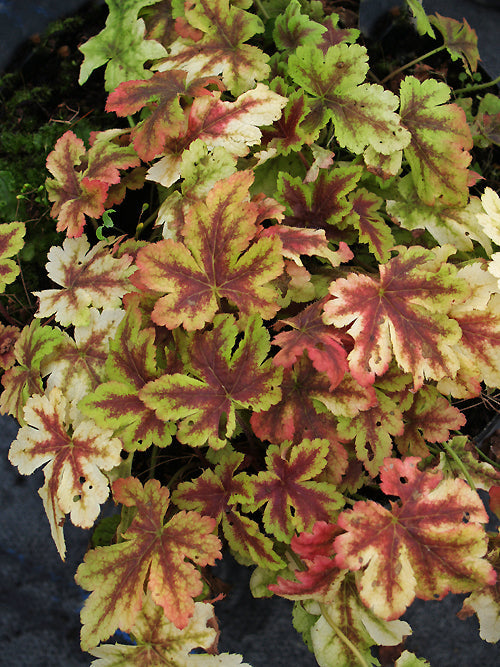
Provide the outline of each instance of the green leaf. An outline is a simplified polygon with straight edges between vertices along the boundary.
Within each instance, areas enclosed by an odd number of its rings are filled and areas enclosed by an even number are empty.
[[[304,44],[319,44],[321,34],[326,32],[326,28],[320,24],[313,21],[306,15],[301,13],[301,6],[299,0],[292,0],[288,4],[284,13],[277,17],[273,33],[273,37],[278,48],[283,51],[291,51]]]
[[[80,48],[85,57],[81,67],[79,81],[80,85],[86,82],[91,73],[100,66],[107,65],[105,76],[105,89],[109,91],[114,90],[120,83],[133,79],[145,79],[151,76],[151,72],[144,67],[145,62],[163,57],[168,54],[165,49],[158,41],[144,39],[145,31],[145,22],[141,19],[137,19],[139,10],[148,5],[155,4],[158,0],[106,0],[110,11],[105,27],[101,32],[84,43]]]
[[[360,45],[341,43],[329,48],[325,56],[319,47],[311,46],[301,46],[289,57],[289,75],[297,84],[305,89],[313,98],[310,119],[314,126],[323,127],[331,119],[335,130],[335,136],[339,145],[355,153],[361,154],[368,145],[379,153],[388,154],[393,153],[405,147],[410,139],[408,132],[401,124],[397,114],[398,98],[389,91],[378,85],[363,83],[368,70],[368,57],[366,49]]]
[[[469,174],[467,168],[471,160],[469,151],[473,144],[470,130],[467,124],[464,111],[455,104],[446,104],[450,96],[450,88],[444,83],[431,79],[421,82],[414,77],[408,76],[402,81],[400,90],[401,106],[400,112],[403,125],[411,132],[411,143],[404,148],[404,154],[410,165],[413,179],[419,196],[426,204],[433,205],[437,202],[449,205],[463,205],[467,202]]]
[[[17,364],[5,372],[2,377],[2,383],[5,388],[1,395],[0,402],[0,410],[1,414],[7,413],[13,415],[21,425],[25,425],[23,409],[29,397],[43,393],[43,388],[41,374],[41,365],[63,338],[63,333],[58,329],[46,325],[42,327],[39,320],[33,320],[31,324],[23,329],[14,346],[14,353]]]
[[[24,222],[12,222],[0,224],[0,293],[4,291],[7,284],[12,283],[19,273],[20,269],[17,263],[9,258],[20,251],[24,243],[24,237],[26,229]]]
[[[421,0],[405,0],[412,13],[416,21],[416,26],[417,32],[421,35],[428,35],[433,38],[435,38],[435,34],[433,30],[429,19],[426,14],[421,2]]]

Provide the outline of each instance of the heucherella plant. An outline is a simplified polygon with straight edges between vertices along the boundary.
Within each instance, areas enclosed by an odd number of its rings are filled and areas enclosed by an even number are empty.
[[[209,570],[228,552],[253,570],[251,585],[255,596],[279,595],[294,601],[294,625],[322,667],[377,666],[376,646],[398,646],[413,630],[400,618],[415,599],[441,599],[449,593],[469,593],[461,615],[478,614],[481,637],[490,643],[500,640],[499,533],[485,530],[489,518],[477,490],[490,493],[492,510],[499,507],[500,467],[459,431],[467,421],[456,402],[500,387],[500,197],[472,164],[474,149],[498,143],[500,101],[481,84],[453,90],[435,70],[415,67],[420,58],[385,75],[374,67],[358,31],[317,0],[111,0],[105,29],[82,46],[81,82],[105,65],[106,110],[117,117],[117,129],[92,132],[89,145],[67,130],[48,157],[46,189],[63,243],[50,249],[46,268],[54,287],[36,292],[38,310],[23,330],[1,325],[0,360],[4,369],[0,411],[14,416],[21,426],[8,457],[23,475],[43,466],[45,481],[40,491],[59,556],[65,557],[64,521],[95,530],[96,538],[77,571],[76,582],[89,594],[82,611],[81,647],[95,657],[93,665],[237,666],[246,664],[240,655],[218,654],[216,613],[224,595]],[[407,0],[415,29],[472,77],[478,64],[477,37],[467,23],[425,14],[419,1]],[[20,268],[12,258],[23,245],[24,222],[0,225],[0,289],[14,281]],[[110,496],[121,510],[100,520],[101,507]],[[396,666],[428,664],[405,651]],[[131,644],[107,642],[117,630],[131,634]]]

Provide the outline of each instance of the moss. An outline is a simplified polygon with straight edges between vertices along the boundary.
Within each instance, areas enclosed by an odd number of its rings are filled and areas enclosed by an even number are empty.
[[[26,245],[19,256],[24,282],[34,291],[50,287],[44,268],[49,247],[62,242],[62,235],[55,231],[55,222],[50,215],[51,205],[47,198],[44,186],[48,173],[45,166],[47,156],[60,136],[69,129],[86,142],[92,130],[116,126],[116,116],[104,113],[105,95],[102,82],[97,75],[82,87],[76,85],[83,56],[78,50],[78,46],[100,30],[105,19],[106,11],[104,6],[89,5],[74,16],[53,22],[43,34],[22,45],[13,58],[10,69],[0,79],[0,223],[21,220],[27,223]],[[23,324],[31,319],[37,300],[25,292],[22,280],[17,280],[1,298],[11,323]]]

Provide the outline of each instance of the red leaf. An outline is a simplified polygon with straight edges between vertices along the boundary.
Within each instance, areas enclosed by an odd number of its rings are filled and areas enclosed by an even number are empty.
[[[217,183],[204,201],[196,202],[186,215],[186,223],[183,230],[184,243],[167,239],[140,249],[137,258],[140,284],[165,295],[158,298],[151,318],[158,324],[173,329],[182,324],[188,330],[199,329],[212,320],[219,307],[218,300],[225,298],[237,306],[244,315],[257,311],[265,318],[271,318],[279,309],[276,290],[268,283],[282,273],[283,263],[278,240],[262,238],[250,245],[255,234],[258,206],[248,200],[248,190],[253,177],[249,172],[239,172]]]
[[[459,365],[452,347],[462,336],[456,321],[446,315],[453,300],[460,302],[469,294],[466,283],[458,278],[453,266],[437,259],[433,252],[417,246],[408,249],[398,246],[399,255],[379,267],[380,279],[365,275],[352,275],[331,283],[330,291],[336,298],[326,303],[324,322],[340,327],[353,323],[348,331],[355,340],[354,348],[348,358],[351,373],[361,385],[373,384],[376,375],[382,375],[387,371],[393,353],[400,367],[413,375],[415,390],[422,386],[425,377],[439,379],[447,375],[453,377]]]
[[[191,96],[210,95],[210,91],[205,88],[210,84],[215,84],[221,89],[221,81],[216,77],[206,77],[202,79],[196,79],[187,84],[187,72],[180,70],[172,70],[165,72],[156,72],[150,79],[138,81],[127,81],[121,84],[109,95],[106,105],[106,111],[113,111],[122,117],[134,114],[146,106],[151,110],[151,114],[132,129],[131,136],[138,155],[145,161],[149,161],[161,153],[168,137],[175,137],[181,129],[184,118],[184,111],[180,104],[180,96],[184,95]]]
[[[120,179],[120,169],[138,166],[141,162],[132,148],[119,146],[108,140],[108,135],[95,142],[87,153],[84,143],[72,131],[68,131],[56,142],[54,150],[47,156],[47,168],[54,178],[48,178],[46,184],[49,200],[54,202],[51,212],[52,216],[58,219],[57,231],[67,230],[67,237],[77,237],[82,234],[85,223],[85,216],[100,218],[104,211],[104,205],[110,185],[118,183]]]
[[[326,482],[313,481],[324,469],[329,446],[328,440],[303,440],[295,446],[285,442],[280,446],[273,445],[268,448],[266,456],[267,470],[245,480],[245,495],[241,501],[253,511],[265,503],[263,518],[266,529],[281,540],[287,542],[291,539],[294,530],[301,531],[310,530],[316,521],[329,521],[332,517],[332,513],[342,505],[342,496],[335,490],[335,486]]]
[[[336,566],[354,571],[364,568],[358,583],[361,598],[367,607],[386,620],[398,619],[415,597],[427,600],[443,598],[448,592],[461,593],[470,591],[481,585],[495,583],[495,571],[484,558],[487,547],[486,533],[480,524],[489,521],[481,500],[462,479],[442,480],[442,473],[420,472],[417,467],[420,458],[409,457],[404,460],[387,458],[381,472],[381,491],[390,496],[400,496],[400,502],[391,501],[390,510],[373,501],[358,501],[352,509],[341,513],[337,523],[348,532],[335,538]]]
[[[295,569],[296,582],[279,577],[276,584],[268,585],[271,591],[283,597],[290,599],[312,599],[324,601],[329,591],[336,579],[341,578],[345,575],[345,571],[340,570],[334,562],[334,550],[333,546],[335,537],[344,531],[337,526],[323,521],[319,521],[314,525],[311,533],[305,532],[293,537],[291,543],[292,550],[305,562],[307,567],[305,571]]]
[[[289,369],[306,350],[315,368],[321,372],[325,372],[330,380],[330,391],[339,385],[347,369],[347,354],[345,346],[350,346],[350,337],[332,327],[325,325],[321,317],[324,303],[324,299],[314,303],[306,308],[295,317],[281,320],[274,327],[280,329],[287,325],[292,327],[292,331],[282,332],[274,337],[273,344],[279,345],[282,349],[274,358],[274,363]]]

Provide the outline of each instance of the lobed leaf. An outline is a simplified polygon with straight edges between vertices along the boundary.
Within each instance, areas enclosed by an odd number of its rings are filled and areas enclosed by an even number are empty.
[[[281,329],[286,326],[292,327],[292,331],[282,332],[276,335],[272,343],[282,348],[274,357],[273,362],[286,368],[290,368],[305,351],[318,371],[325,372],[330,380],[330,391],[339,385],[347,369],[347,361],[346,342],[349,346],[349,338],[332,327],[325,325],[321,316],[323,309],[324,301],[319,301],[309,306],[294,317],[280,320],[275,324],[275,329]]]
[[[472,136],[463,110],[455,104],[447,104],[450,94],[450,88],[445,84],[430,78],[420,83],[415,77],[406,77],[401,84],[400,93],[401,105],[400,114],[403,125],[411,133],[411,141],[403,150],[411,168],[412,178],[419,196],[423,202],[431,206],[438,202],[449,205],[463,205],[467,202],[469,174],[467,168],[471,160]]]
[[[235,342],[239,331],[232,315],[219,315],[214,318],[213,329],[193,335],[189,347],[190,375],[177,373],[163,375],[158,379],[145,385],[139,392],[139,397],[150,409],[155,410],[159,420],[178,420],[177,438],[183,443],[198,447],[207,444],[216,449],[224,446],[235,430],[236,408],[252,408],[253,413],[265,410],[278,401],[281,395],[279,386],[281,370],[273,366],[267,356],[270,348],[269,335],[258,315],[248,319],[243,338],[235,349]]]
[[[354,322],[347,331],[355,340],[354,348],[348,358],[350,371],[359,383],[365,385],[373,383],[376,375],[383,375],[387,370],[393,353],[400,368],[413,374],[415,390],[422,386],[424,378],[439,379],[448,375],[453,377],[459,365],[452,347],[461,338],[461,331],[456,321],[446,315],[453,301],[462,302],[467,295],[467,284],[457,278],[454,267],[438,259],[433,252],[417,246],[409,248],[397,247],[400,254],[379,267],[380,281],[366,275],[351,275],[345,279],[339,279],[331,284],[330,292],[335,298],[326,303],[324,319],[326,323],[342,327]]]
[[[477,70],[477,64],[480,59],[478,49],[478,40],[476,31],[472,29],[465,18],[461,22],[449,17],[442,17],[437,11],[435,15],[430,17],[430,21],[439,31],[443,37],[445,46],[453,60],[461,59],[465,68],[469,75]]]
[[[298,0],[292,0],[288,4],[284,13],[279,15],[276,19],[275,26],[273,32],[273,38],[278,49],[284,51],[294,51],[298,46],[308,44],[317,44],[320,40],[320,36],[327,30],[324,26],[311,20],[308,16],[301,13],[301,6]]]
[[[175,136],[182,128],[184,117],[184,112],[180,102],[181,96],[188,96],[211,95],[206,86],[216,83],[220,88],[220,80],[215,77],[211,77],[192,81],[188,86],[186,80],[187,72],[180,70],[172,70],[164,72],[157,72],[149,79],[137,81],[126,81],[111,92],[106,103],[106,111],[114,111],[117,115],[122,117],[134,114],[144,107],[148,107],[151,111],[150,115],[135,126],[131,132],[135,150],[142,160],[149,161],[161,153],[166,140]]]
[[[66,398],[70,401],[77,401],[96,388],[105,378],[105,365],[108,354],[110,338],[114,335],[117,327],[124,314],[123,310],[105,310],[101,313],[92,307],[89,312],[90,320],[88,326],[75,326],[73,338],[63,331],[61,339],[52,351],[42,359],[41,370],[42,376],[47,376],[47,389],[50,390],[57,386],[63,391]]]
[[[410,139],[409,133],[401,124],[397,114],[398,98],[389,91],[378,85],[363,83],[368,70],[367,53],[365,48],[357,44],[340,43],[331,46],[325,54],[317,46],[299,46],[289,58],[288,69],[290,77],[313,97],[310,120],[315,126],[322,127],[331,119],[338,144],[354,153],[361,154],[368,145],[380,153],[391,154],[405,147]]]
[[[67,238],[61,247],[53,246],[48,253],[49,261],[46,266],[48,275],[53,281],[62,286],[62,289],[52,289],[34,293],[40,300],[36,317],[47,317],[54,315],[57,322],[64,326],[70,325],[85,326],[90,322],[90,305],[98,308],[113,309],[120,306],[121,298],[133,288],[128,279],[135,269],[131,267],[132,257],[124,253],[120,258],[113,257],[109,246],[113,239],[98,242],[92,249],[85,235],[75,239]]]
[[[105,137],[99,136],[87,153],[84,143],[72,131],[67,131],[56,143],[54,149],[47,157],[47,168],[54,178],[47,179],[46,186],[49,200],[54,202],[50,215],[58,219],[57,231],[67,230],[67,237],[81,237],[85,223],[85,216],[97,219],[103,215],[109,187],[120,182],[120,170],[138,166],[140,162],[133,148],[129,146],[119,146],[106,139],[108,133],[101,133]]]
[[[122,82],[133,79],[145,79],[150,73],[144,66],[145,62],[166,56],[166,49],[158,41],[145,39],[145,21],[136,17],[143,7],[153,4],[158,0],[108,0],[109,13],[105,28],[99,33],[80,46],[80,50],[85,56],[80,70],[79,85],[85,84],[92,71],[106,64],[105,81],[105,89],[109,91],[113,90]]]
[[[266,319],[271,318],[279,308],[276,302],[276,290],[268,283],[282,273],[283,263],[277,239],[262,238],[250,245],[257,231],[256,227],[258,207],[248,200],[248,190],[252,177],[249,172],[239,172],[217,183],[204,201],[196,202],[187,213],[183,231],[184,243],[167,239],[140,249],[137,258],[141,284],[162,294],[156,303],[152,315],[153,322],[172,329],[181,325],[188,330],[199,329],[212,320],[220,307],[220,299],[226,299],[237,306],[241,313],[247,317],[257,311]]]
[[[10,258],[18,252],[22,248],[24,243],[25,225],[23,222],[11,222],[0,224],[0,293],[4,291],[7,284],[12,283],[19,273],[20,269],[16,262]]]
[[[390,510],[373,501],[360,501],[339,516],[338,525],[347,531],[335,539],[336,566],[354,571],[364,569],[357,583],[362,602],[376,614],[386,620],[398,619],[415,597],[423,599],[441,599],[449,592],[457,593],[470,591],[482,585],[492,585],[496,578],[495,571],[485,558],[487,544],[485,530],[480,524],[489,521],[481,500],[463,480],[443,480],[440,472],[420,472],[417,467],[420,458],[410,457],[403,460],[387,459],[381,470],[381,489],[387,495],[400,497],[401,502],[391,502]]]
[[[234,475],[244,458],[243,453],[229,452],[214,470],[207,469],[195,480],[179,484],[173,495],[173,501],[182,509],[194,509],[205,515],[210,516],[222,525],[223,532],[232,551],[247,560],[248,558],[259,566],[272,570],[283,568],[284,564],[275,552],[272,540],[262,533],[256,521],[243,515],[236,509],[237,502],[236,495],[243,493],[243,475]]]
[[[226,86],[235,97],[254,87],[255,82],[267,78],[269,72],[268,57],[260,48],[244,43],[254,35],[265,30],[260,18],[225,0],[192,0],[185,8],[184,14],[186,20],[191,27],[202,33],[198,40],[188,36],[179,38],[169,46],[169,54],[159,66],[159,70],[182,69],[188,71],[189,79],[203,76],[221,75]]]
[[[334,512],[342,506],[342,497],[331,484],[314,480],[325,467],[329,444],[327,440],[304,440],[296,446],[287,441],[280,446],[272,445],[268,448],[266,455],[267,470],[245,480],[245,490],[241,500],[253,511],[264,504],[263,521],[267,531],[273,533],[280,541],[289,542],[295,529],[299,532],[310,530],[315,521],[327,521],[331,519]]]
[[[108,496],[108,480],[102,471],[107,471],[121,463],[121,442],[112,436],[112,431],[99,429],[91,420],[80,420],[70,423],[66,417],[67,402],[60,389],[56,387],[47,395],[36,395],[29,398],[24,409],[24,418],[27,425],[22,427],[10,447],[9,458],[12,464],[18,467],[20,474],[32,474],[37,467],[44,466],[45,483],[40,492],[49,521],[53,538],[62,560],[65,556],[65,545],[63,532],[64,516],[68,513],[74,525],[89,529],[100,514],[100,506]]]
[[[156,480],[149,480],[144,486],[134,477],[114,481],[113,494],[116,501],[136,509],[135,517],[120,543],[88,551],[77,571],[75,581],[86,590],[92,591],[81,613],[82,626],[81,641],[83,650],[89,649],[111,636],[117,628],[131,632],[143,607],[143,592],[149,590],[153,601],[162,608],[167,619],[180,630],[186,628],[195,611],[194,598],[202,592],[201,576],[196,566],[212,565],[220,556],[220,541],[212,532],[216,522],[195,512],[179,512],[164,523],[164,517],[170,503],[170,492]]]
[[[44,361],[51,353],[54,348],[61,342],[63,335],[61,331],[46,325],[42,327],[38,320],[33,320],[30,325],[23,328],[14,346],[14,356],[17,364],[5,372],[2,377],[2,383],[4,387],[0,400],[0,408],[1,414],[10,413],[21,425],[25,425],[23,410],[28,398],[43,393],[42,374],[41,368]]]

